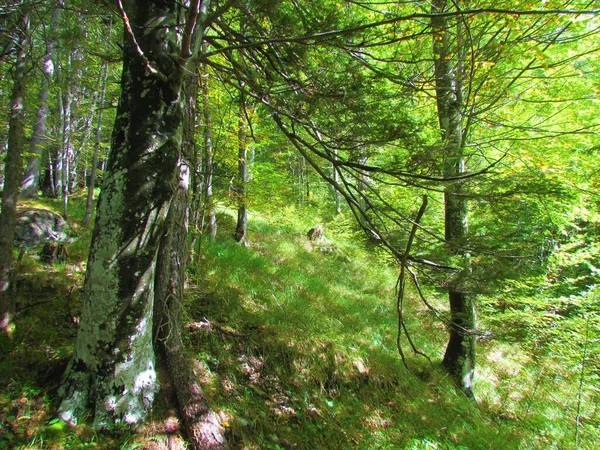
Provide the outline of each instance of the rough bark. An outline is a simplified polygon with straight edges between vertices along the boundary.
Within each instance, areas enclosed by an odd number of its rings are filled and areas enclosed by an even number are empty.
[[[182,338],[183,322],[183,295],[187,257],[187,243],[189,167],[182,159],[179,175],[179,188],[174,197],[167,219],[168,226],[159,250],[155,285],[155,333],[158,350],[163,354],[174,387],[185,432],[194,449],[224,449],[228,448],[218,416],[210,407],[197,380],[190,360],[186,354]]]
[[[466,395],[474,399],[472,388],[475,365],[475,341],[476,318],[474,300],[461,283],[461,279],[469,269],[469,254],[464,248],[468,232],[468,214],[467,203],[462,193],[464,181],[459,180],[446,183],[444,191],[445,239],[450,250],[463,258],[463,274],[450,283],[448,291],[451,319],[449,340],[442,363]],[[464,132],[462,122],[463,99],[462,60],[463,54],[459,48],[459,26],[446,17],[436,16],[432,18],[435,83],[436,90],[437,112],[442,136],[443,152],[443,174],[445,178],[457,177],[465,173],[464,140]],[[432,13],[446,12],[451,4],[445,0],[437,0],[432,3]]]
[[[194,160],[197,153],[195,137],[196,103],[198,95],[198,84],[196,76],[190,72],[186,77],[182,89],[182,100],[186,106],[183,113],[183,139],[178,167],[177,186],[169,210],[164,234],[162,238],[158,254],[155,283],[154,332],[157,349],[163,356],[174,387],[185,432],[194,449],[211,449],[215,450],[227,448],[218,416],[209,406],[192,368],[191,360],[187,356],[182,338],[183,326],[183,296],[188,255],[188,235],[190,176],[190,161]]]
[[[4,188],[2,194],[2,208],[0,214],[0,331],[10,332],[15,308],[14,298],[9,291],[10,283],[10,272],[13,261],[13,250],[16,219],[17,200],[22,176],[22,155],[24,144],[24,130],[26,115],[25,101],[26,97],[26,51],[28,45],[29,19],[24,7],[21,11],[16,30],[18,37],[16,47],[16,63],[14,73],[14,82],[12,90],[7,153],[5,160]]]
[[[33,198],[37,197],[40,184],[40,172],[42,152],[42,145],[46,138],[46,126],[48,115],[48,102],[50,91],[50,83],[54,75],[54,56],[60,16],[61,8],[59,7],[62,2],[57,2],[57,4],[53,9],[50,29],[48,33],[48,37],[42,70],[43,74],[41,81],[39,97],[39,103],[36,118],[33,128],[26,168],[21,185],[20,197],[25,198]]]
[[[216,416],[209,408],[185,358],[181,337],[182,323],[181,297],[185,272],[186,252],[189,169],[187,161],[181,154],[185,150],[182,83],[185,60],[191,56],[184,51],[186,36],[184,31],[181,52],[177,46],[181,10],[177,2],[136,0],[129,12],[132,21],[122,12],[126,25],[122,90],[107,169],[99,201],[84,291],[84,305],[75,353],[63,384],[64,397],[58,413],[64,421],[76,423],[88,405],[94,408],[96,426],[108,427],[116,423],[135,425],[143,421],[158,388],[155,365],[154,331],[157,345],[164,352],[174,383],[185,423],[196,448],[225,448]],[[133,39],[130,30],[143,30]],[[187,29],[194,5],[190,5]]]
[[[150,72],[130,36],[125,35],[121,99],[118,107],[110,155],[99,201],[83,296],[84,303],[74,356],[63,384],[64,397],[59,410],[62,419],[75,424],[89,406],[94,409],[94,424],[99,427],[109,427],[116,423],[137,424],[143,421],[158,388],[152,339],[155,267],[159,242],[173,193],[173,185],[181,144],[181,108],[178,81],[165,79]],[[147,1],[138,0],[131,18],[137,30],[145,30],[137,35],[138,43],[161,73],[173,73],[177,68],[177,55],[172,48],[172,37],[176,35],[177,9],[175,2]]]

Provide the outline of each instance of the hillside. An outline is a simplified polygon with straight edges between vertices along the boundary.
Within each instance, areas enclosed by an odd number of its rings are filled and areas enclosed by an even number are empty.
[[[375,247],[365,242],[343,216],[323,225],[326,242],[312,245],[305,234],[319,219],[289,210],[267,216],[250,215],[248,248],[230,239],[235,223],[226,210],[219,214],[219,236],[213,242],[204,240],[189,271],[186,294],[186,343],[211,405],[220,416],[232,449],[298,449],[389,448],[436,449],[593,448],[598,438],[598,412],[588,386],[580,387],[580,410],[587,419],[576,428],[578,378],[564,378],[568,367],[552,366],[560,361],[543,358],[532,352],[526,339],[499,333],[502,312],[483,302],[482,328],[492,332],[479,341],[476,393],[480,405],[476,406],[457,391],[439,366],[446,337],[445,327],[412,294],[407,300],[405,315],[415,346],[430,357],[432,364],[406,347],[408,369],[402,364],[396,346],[395,286],[398,268]],[[0,448],[23,449],[53,448],[150,449],[184,448],[173,410],[173,399],[166,379],[149,423],[136,432],[102,434],[83,424],[71,430],[54,418],[59,381],[72,350],[75,337],[86,244],[90,232],[74,227],[74,232],[83,235],[69,249],[68,261],[54,266],[42,266],[33,250],[24,259],[17,285],[22,307],[13,336],[0,341]]]

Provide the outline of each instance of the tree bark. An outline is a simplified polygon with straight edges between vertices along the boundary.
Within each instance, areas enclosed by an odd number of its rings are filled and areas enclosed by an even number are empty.
[[[216,415],[210,411],[185,359],[182,342],[181,296],[185,271],[189,172],[188,162],[185,157],[182,83],[187,59],[192,55],[172,44],[180,39],[185,43],[186,34],[180,35],[181,4],[174,2],[136,0],[130,7],[131,24],[122,10],[126,28],[122,88],[108,164],[99,201],[83,295],[84,305],[74,356],[68,368],[63,386],[63,400],[59,409],[60,418],[75,424],[89,405],[94,409],[94,422],[97,427],[109,427],[118,423],[136,425],[143,421],[158,389],[153,331],[157,338],[157,346],[164,352],[176,389],[185,424],[190,430],[196,448],[226,448],[223,440],[216,437],[220,432]],[[194,7],[201,6],[203,19],[207,3],[195,2],[188,10],[187,30]],[[137,34],[132,38],[132,30],[142,30]],[[203,26],[200,22],[198,34],[202,34]]]
[[[63,210],[63,216],[66,220],[68,216],[68,208],[69,196],[74,187],[73,182],[76,178],[77,169],[76,158],[76,154],[73,141],[73,131],[75,118],[74,109],[76,105],[77,92],[79,91],[81,80],[81,68],[82,50],[81,46],[77,44],[72,49],[68,59],[69,72],[63,84],[64,94],[62,101],[62,123],[61,136],[62,140],[61,155],[62,162],[61,167],[61,179]]]
[[[228,448],[218,416],[210,407],[197,380],[190,360],[187,356],[182,338],[183,324],[183,295],[188,254],[187,248],[190,174],[189,157],[195,155],[194,130],[195,108],[185,108],[184,141],[182,156],[178,165],[178,183],[167,217],[167,226],[161,242],[158,254],[155,285],[155,304],[154,308],[155,338],[159,352],[163,355],[174,387],[185,431],[194,449],[211,449],[215,450]],[[186,103],[194,102],[197,94],[197,84],[195,79],[191,82],[185,83]]]
[[[169,79],[150,72],[131,36],[125,35],[121,99],[118,108],[110,154],[98,206],[83,295],[84,303],[74,356],[63,384],[63,400],[59,409],[61,419],[75,424],[89,405],[94,409],[94,424],[98,427],[109,427],[117,423],[134,425],[143,421],[158,389],[152,338],[156,257],[171,199],[181,144],[182,121],[180,85],[176,77]],[[177,7],[175,2],[137,0],[131,13],[134,30],[144,30],[136,35],[140,48],[161,73],[171,74],[177,71],[177,53],[173,50],[171,38],[177,35]]]
[[[20,197],[24,198],[36,198],[38,194],[38,190],[40,186],[40,172],[42,152],[42,144],[46,138],[46,127],[48,115],[48,102],[50,91],[50,83],[54,75],[54,59],[56,40],[58,30],[61,8],[59,7],[62,2],[57,2],[57,4],[53,9],[50,30],[48,34],[49,37],[46,43],[46,52],[44,59],[42,70],[43,74],[41,81],[39,97],[39,104],[37,112],[37,119],[34,125],[30,145],[26,169],[21,185]]]
[[[25,104],[26,94],[26,50],[28,46],[29,20],[27,12],[22,5],[16,31],[18,37],[16,45],[16,63],[14,73],[14,81],[11,99],[11,104],[9,124],[8,147],[5,162],[5,169],[4,188],[2,192],[2,208],[0,214],[0,332],[10,332],[15,310],[15,303],[13,295],[9,292],[11,267],[13,262],[13,249],[18,195],[22,176],[22,154],[24,146],[24,129],[26,117],[26,108]]]
[[[464,180],[447,181],[444,190],[445,239],[451,251],[463,257],[463,273],[450,283],[448,291],[451,319],[449,342],[442,363],[468,398],[475,398],[472,390],[475,365],[475,341],[476,319],[474,299],[466,291],[461,280],[469,270],[469,254],[464,248],[468,232],[468,212],[467,203],[462,193]],[[464,141],[465,135],[462,122],[463,104],[462,53],[459,48],[460,27],[445,17],[435,16],[432,19],[435,83],[438,119],[441,131],[443,150],[443,174],[445,178],[457,177],[465,173]],[[450,3],[445,0],[437,0],[432,3],[432,14],[448,11]]]

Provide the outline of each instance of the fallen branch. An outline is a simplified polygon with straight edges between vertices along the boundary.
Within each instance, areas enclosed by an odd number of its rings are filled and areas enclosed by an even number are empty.
[[[248,337],[248,334],[241,333],[228,327],[225,327],[209,321],[205,316],[200,322],[190,322],[184,327],[191,331],[199,331],[205,329],[209,330],[213,329],[213,328],[222,333],[230,335],[236,337]]]

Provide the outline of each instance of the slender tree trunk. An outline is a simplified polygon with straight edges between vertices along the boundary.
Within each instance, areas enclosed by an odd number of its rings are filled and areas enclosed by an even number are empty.
[[[86,204],[86,209],[83,221],[84,226],[88,225],[91,217],[93,205],[94,195],[99,153],[102,135],[102,129],[103,109],[107,85],[108,75],[108,61],[103,61],[101,69],[100,78],[101,88],[98,102],[99,108],[95,133],[94,149],[89,178],[88,189]]]
[[[17,27],[18,39],[16,45],[16,64],[14,72],[14,81],[12,94],[9,124],[8,147],[5,162],[5,169],[4,188],[2,192],[2,208],[0,214],[0,331],[10,332],[15,309],[15,303],[13,295],[9,292],[10,278],[10,272],[13,260],[13,251],[17,201],[22,175],[22,154],[24,146],[24,129],[26,117],[26,108],[25,104],[26,94],[26,50],[28,46],[29,19],[26,11],[22,10]]]
[[[92,124],[97,111],[99,110],[101,87],[100,88],[100,92],[95,92],[92,97],[90,109],[88,115],[85,117],[84,122],[83,132],[77,147],[74,151],[71,165],[73,168],[71,175],[69,186],[69,191],[72,193],[76,191],[79,186],[85,187],[86,161],[80,157],[84,154],[84,150],[90,139],[92,132]],[[98,85],[102,85],[102,80],[100,80]],[[77,102],[77,98],[73,99]]]
[[[213,159],[212,126],[210,108],[210,89],[208,68],[204,65],[201,76],[203,103],[204,141],[205,147],[204,168],[205,176],[204,180],[205,192],[204,191],[205,202],[208,219],[208,233],[211,238],[215,238],[217,234],[217,227],[216,214],[213,193],[213,171],[214,173]]]
[[[451,251],[462,256],[464,263],[463,273],[451,283],[448,290],[451,318],[450,337],[442,363],[468,397],[475,399],[472,389],[475,366],[475,341],[476,319],[474,299],[467,292],[461,280],[469,270],[469,254],[464,248],[468,232],[468,215],[467,202],[461,194],[464,182],[458,180],[447,182],[444,191],[445,239]],[[445,178],[457,177],[465,173],[464,140],[464,131],[462,127],[462,115],[463,105],[461,69],[461,53],[457,47],[460,31],[456,24],[451,24],[448,18],[438,16],[432,18],[434,62],[437,108],[444,152],[443,173]],[[451,4],[445,0],[435,0],[432,5],[432,13],[446,12]]]
[[[334,197],[335,201],[335,208],[336,214],[341,214],[342,210],[341,203],[341,196],[337,189],[333,188]],[[338,170],[335,164],[332,164],[332,178],[335,184],[339,183],[339,175]],[[338,160],[338,153],[337,148],[334,152],[334,160]]]
[[[208,404],[187,356],[182,337],[183,325],[183,295],[188,254],[187,248],[190,174],[189,160],[196,154],[194,134],[195,114],[195,104],[198,92],[198,85],[195,77],[187,76],[184,85],[184,93],[185,101],[188,106],[184,112],[184,140],[182,148],[182,155],[178,164],[178,183],[167,217],[167,226],[159,248],[156,272],[154,317],[155,337],[160,352],[166,361],[180,408],[181,415],[187,434],[195,449],[226,449],[227,446],[218,417]]]
[[[21,189],[20,196],[24,198],[33,198],[37,197],[40,184],[40,172],[42,153],[42,144],[46,138],[46,127],[48,115],[48,102],[50,91],[50,84],[54,74],[54,58],[56,39],[59,23],[61,8],[58,6],[63,2],[58,2],[52,11],[51,26],[48,35],[49,37],[46,43],[46,52],[42,69],[43,75],[41,82],[39,97],[39,104],[37,112],[37,119],[34,125],[30,145],[26,169],[21,185]]]
[[[63,216],[66,220],[68,216],[68,208],[69,196],[73,189],[73,182],[76,178],[77,168],[76,155],[73,143],[73,132],[75,116],[74,113],[74,107],[81,80],[81,70],[82,48],[77,44],[72,50],[68,58],[69,74],[64,83],[64,91],[62,128],[61,132],[62,140],[62,150],[61,155],[62,161],[61,180],[63,207]]]
[[[70,84],[68,82],[62,105],[63,103],[62,114],[63,114],[61,135],[62,139],[61,158],[61,172],[60,174],[61,180],[63,211],[63,216],[66,220],[68,216],[69,184],[71,173],[72,145],[71,141],[72,121],[72,93]]]
[[[247,225],[247,209],[246,205],[247,187],[247,144],[245,110],[245,102],[242,89],[240,92],[240,98],[238,126],[238,173],[236,191],[238,203],[238,212],[237,223],[235,233],[235,239],[239,242],[246,243]]]

